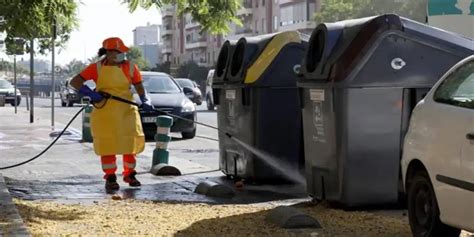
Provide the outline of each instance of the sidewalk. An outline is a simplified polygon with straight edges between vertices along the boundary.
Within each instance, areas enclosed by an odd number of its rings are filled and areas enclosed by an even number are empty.
[[[17,209],[13,202],[9,192],[5,184],[5,180],[0,173],[0,211],[1,209],[0,216],[0,236],[29,236],[28,232],[26,228],[20,215],[19,214]]]
[[[406,217],[383,217],[379,215],[367,213],[350,214],[340,210],[333,210],[321,205],[312,208],[304,186],[286,185],[245,185],[243,190],[236,190],[234,198],[214,198],[194,193],[196,187],[201,181],[210,180],[235,188],[233,184],[218,170],[218,143],[214,140],[206,139],[199,136],[190,140],[175,139],[169,144],[170,164],[179,168],[184,175],[176,177],[157,177],[149,173],[155,144],[151,142],[147,144],[144,152],[137,157],[138,178],[144,186],[137,188],[130,188],[124,184],[119,176],[120,189],[117,193],[124,201],[112,201],[112,195],[105,193],[103,175],[98,158],[93,151],[92,144],[80,142],[77,131],[58,140],[56,144],[40,158],[26,165],[13,169],[0,171],[5,179],[5,183],[0,183],[0,190],[5,197],[0,199],[0,204],[13,208],[10,195],[17,199],[15,203],[31,233],[37,235],[48,235],[59,230],[70,230],[62,234],[72,233],[112,233],[137,234],[145,228],[171,234],[181,232],[185,236],[192,236],[192,233],[209,233],[204,236],[220,236],[229,234],[228,230],[234,229],[249,235],[261,234],[264,228],[268,236],[291,236],[297,233],[309,236],[327,231],[345,236],[354,231],[352,222],[356,221],[365,227],[357,229],[358,233],[379,233],[389,236],[406,236],[409,232]],[[29,113],[21,110],[15,115],[12,107],[0,107],[2,118],[0,125],[0,167],[14,164],[29,159],[42,151],[53,140],[50,136],[51,130],[47,108],[35,108],[36,119],[34,124],[29,124]],[[266,223],[264,219],[270,209],[282,205],[292,205],[306,201],[299,208],[318,218],[325,227],[321,230],[310,229],[293,233]],[[19,230],[15,234],[25,233],[19,214],[7,216],[8,223],[18,223]],[[115,216],[109,216],[118,222],[112,226],[102,218],[105,214],[121,216],[117,220]],[[381,221],[378,228],[372,228],[374,218]],[[135,219],[129,220],[129,211],[134,213]],[[117,161],[121,172],[121,159]],[[83,228],[81,232],[77,232],[79,227]],[[132,228],[127,230],[124,226]],[[387,229],[387,225],[393,226]]]

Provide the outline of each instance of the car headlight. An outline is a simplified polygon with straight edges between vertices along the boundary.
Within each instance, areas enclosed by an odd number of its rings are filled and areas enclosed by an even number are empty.
[[[193,102],[189,101],[185,103],[184,103],[182,107],[182,112],[191,112],[195,111],[195,107]]]

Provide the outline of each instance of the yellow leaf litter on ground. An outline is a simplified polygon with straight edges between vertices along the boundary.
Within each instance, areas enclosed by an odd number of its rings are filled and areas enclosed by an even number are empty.
[[[142,235],[165,236],[303,236],[320,236],[410,236],[409,227],[405,219],[398,218],[363,212],[346,212],[342,210],[332,209],[324,204],[316,205],[309,203],[298,204],[296,207],[318,219],[324,227],[324,231],[316,229],[286,230],[265,222],[265,218],[272,206],[259,204],[245,205],[218,205],[170,203],[128,200],[116,201],[108,201],[91,204],[65,204],[49,201],[32,201],[14,200],[32,236],[55,235]]]

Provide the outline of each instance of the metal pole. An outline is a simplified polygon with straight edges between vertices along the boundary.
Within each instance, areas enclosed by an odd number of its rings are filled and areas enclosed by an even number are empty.
[[[28,112],[29,110],[29,93],[26,93],[25,96],[26,106]]]
[[[54,45],[56,37],[56,22],[57,21],[53,20],[52,41],[52,70],[52,79],[51,98],[51,125],[53,130],[54,130],[55,120],[55,45]]]
[[[16,53],[15,51],[14,58],[13,68],[14,74],[14,97],[15,95],[14,99],[15,109],[15,115],[17,112],[17,103],[18,105],[17,99],[18,101],[17,96],[17,84],[16,67]]]
[[[30,123],[33,123],[34,121],[34,91],[35,93],[34,86],[34,39],[31,39],[30,42]]]

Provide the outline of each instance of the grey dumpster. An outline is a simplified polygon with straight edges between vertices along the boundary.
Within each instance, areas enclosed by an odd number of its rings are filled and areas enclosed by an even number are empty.
[[[472,40],[394,15],[380,16],[320,25],[313,31],[302,67],[304,78],[298,80],[298,85],[302,90],[302,108],[304,132],[305,161],[308,193],[315,198],[333,201],[348,206],[368,205],[397,202],[399,191],[401,153],[404,135],[408,127],[410,115],[414,107],[441,76],[458,61],[473,53],[474,44]]]
[[[302,123],[300,107],[300,100],[294,70],[295,66],[300,64],[307,46],[308,36],[302,35],[295,31],[290,31],[276,34],[240,39],[233,50],[229,65],[225,70],[226,77],[220,80],[216,79],[213,83],[213,90],[218,113],[218,126],[248,144],[269,154],[281,164],[287,165],[289,173],[302,171],[304,161],[302,143]],[[259,182],[285,179],[282,173],[269,166],[252,153],[221,133],[219,137],[220,159],[220,169],[227,175],[232,177],[249,179]]]

